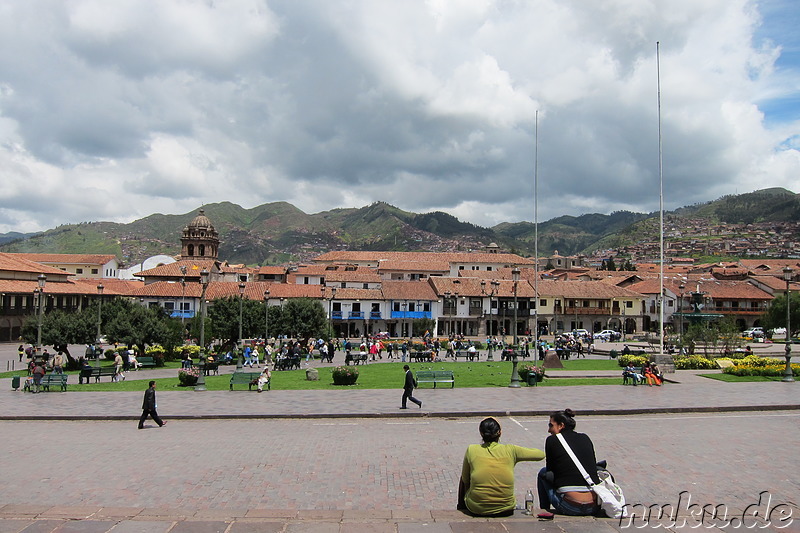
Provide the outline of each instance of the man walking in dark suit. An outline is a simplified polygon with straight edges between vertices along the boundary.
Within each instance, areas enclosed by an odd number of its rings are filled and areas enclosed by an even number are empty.
[[[157,408],[156,399],[156,381],[149,381],[149,388],[145,391],[142,406],[143,412],[139,421],[138,429],[144,429],[144,423],[148,415],[152,416],[153,420],[161,427],[167,423],[158,416],[156,409]]]
[[[401,409],[407,409],[407,400],[410,400],[421,408],[422,408],[422,402],[412,396],[414,388],[418,385],[408,365],[404,365],[405,375],[404,392],[402,398],[402,404]]]

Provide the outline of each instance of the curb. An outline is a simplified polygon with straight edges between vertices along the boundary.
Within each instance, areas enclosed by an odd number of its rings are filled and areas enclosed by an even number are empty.
[[[287,414],[251,414],[167,415],[163,417],[172,420],[217,420],[304,419],[401,418],[469,418],[499,416],[528,417],[549,416],[552,410],[508,410],[503,411],[439,412],[385,413],[329,413]],[[711,406],[622,409],[581,409],[581,416],[625,416],[659,414],[709,413],[768,411],[789,411],[800,410],[800,404],[775,404],[771,405]],[[76,415],[1,415],[0,421],[125,421],[138,420],[141,415],[100,415],[96,416]]]

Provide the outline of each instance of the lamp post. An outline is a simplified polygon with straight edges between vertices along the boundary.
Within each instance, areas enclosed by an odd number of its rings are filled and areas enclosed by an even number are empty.
[[[268,288],[264,293],[265,313],[265,340],[264,338],[265,346],[265,350],[269,340],[269,319],[268,315],[269,299],[270,292]]]
[[[491,289],[489,293],[489,320],[487,326],[487,336],[491,336],[492,312],[492,308],[493,298],[495,294],[497,294],[500,283],[496,280],[490,281]],[[490,343],[488,347],[487,361],[493,361],[493,345]],[[484,286],[482,282],[482,290]]]
[[[200,273],[200,282],[202,286],[200,304],[200,356],[200,370],[197,382],[194,389],[196,391],[206,391],[205,376],[206,357],[205,354],[205,320],[206,306],[205,302],[206,292],[209,282],[209,271],[203,267]]]
[[[240,297],[239,300],[239,327],[238,354],[236,371],[240,371],[243,367],[243,352],[242,354],[243,346],[243,296],[245,291],[246,285],[243,281],[238,284]]]
[[[101,320],[102,298],[104,287],[102,283],[97,285],[97,289],[99,297],[98,302],[97,327],[97,334],[96,343],[94,351],[95,359],[95,365],[98,369],[100,366],[100,350],[99,348],[101,336]]]
[[[793,270],[792,268],[787,266],[783,270],[783,277],[786,282],[786,335],[785,354],[786,364],[782,380],[784,382],[794,382],[793,371],[791,367],[791,332],[790,309],[790,281],[792,280]]]
[[[520,270],[516,266],[512,271],[514,298],[514,308],[513,341],[514,345],[512,353],[512,370],[511,381],[509,385],[510,388],[520,388],[520,379],[517,368],[518,364],[517,351],[517,318],[517,294],[518,284],[520,277]]]
[[[337,291],[336,287],[331,287],[331,295],[329,301],[329,322],[330,334],[331,340],[334,336],[335,338],[333,324],[332,307],[332,303]]]
[[[684,296],[685,283],[681,283],[679,286],[679,290],[680,292],[678,305],[679,327],[679,342],[680,350],[684,349],[683,348],[683,324],[682,307],[682,303]]]
[[[184,312],[185,290],[185,279],[187,268],[184,264],[180,267],[181,275],[182,273],[181,280],[182,293],[181,296],[181,309],[180,307],[181,316],[182,330],[183,328],[182,334],[185,334],[184,319]]]
[[[41,347],[42,317],[44,293],[46,282],[46,276],[42,273],[37,277],[38,286],[37,309],[37,354]]]

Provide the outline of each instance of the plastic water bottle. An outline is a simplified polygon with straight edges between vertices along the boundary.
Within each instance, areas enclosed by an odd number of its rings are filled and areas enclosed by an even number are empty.
[[[529,488],[526,494],[525,499],[525,509],[527,514],[532,514],[533,510],[533,496],[532,489]]]

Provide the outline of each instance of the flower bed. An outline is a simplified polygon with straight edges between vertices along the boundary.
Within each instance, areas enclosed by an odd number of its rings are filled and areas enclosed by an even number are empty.
[[[351,385],[355,384],[359,376],[359,372],[357,368],[353,366],[338,366],[331,369],[332,379],[334,385]]]

